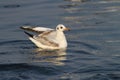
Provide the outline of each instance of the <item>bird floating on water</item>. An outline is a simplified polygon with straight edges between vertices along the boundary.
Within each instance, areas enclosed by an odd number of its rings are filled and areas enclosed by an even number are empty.
[[[63,32],[63,31],[67,31],[70,30],[70,29],[66,27],[62,24],[58,24],[56,27],[56,29],[47,28],[43,27],[37,27],[25,26],[19,27],[24,30],[26,30],[24,32],[28,35],[30,40],[38,47],[42,49],[51,49],[49,50],[53,49],[51,50],[58,49],[66,49],[67,47],[67,41],[65,36]],[[30,31],[38,33],[37,35],[34,35],[27,32],[26,31]]]

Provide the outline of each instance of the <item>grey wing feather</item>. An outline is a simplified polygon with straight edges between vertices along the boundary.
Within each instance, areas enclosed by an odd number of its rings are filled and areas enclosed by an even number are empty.
[[[24,26],[19,28],[21,28],[21,29],[34,32],[39,33],[39,35],[35,36],[37,35],[33,36],[32,34],[32,39],[33,38],[44,45],[50,46],[57,47],[59,46],[55,38],[56,38],[56,31],[50,28],[38,27],[33,28],[29,26]],[[25,33],[31,37],[31,33],[30,35],[28,32],[25,32]]]
[[[47,38],[49,41],[56,42],[57,44],[56,37],[57,35],[55,30],[50,30],[52,31],[48,31],[44,32],[41,34],[39,36]]]
[[[41,31],[33,30],[33,28],[29,27],[20,27],[21,29],[29,31],[35,32],[40,34],[44,32],[45,31]]]
[[[56,39],[56,32],[52,30],[51,31],[47,31],[42,33],[42,34],[39,35],[34,37],[35,39],[45,45],[49,46],[58,47],[59,45],[56,40],[55,37]]]

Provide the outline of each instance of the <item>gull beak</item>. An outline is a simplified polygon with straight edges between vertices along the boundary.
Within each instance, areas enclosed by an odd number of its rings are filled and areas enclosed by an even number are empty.
[[[70,31],[70,28],[67,28],[66,26],[65,31]]]

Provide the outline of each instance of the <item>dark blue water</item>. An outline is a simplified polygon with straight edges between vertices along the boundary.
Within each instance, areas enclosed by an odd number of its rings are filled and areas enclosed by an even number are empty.
[[[0,80],[120,80],[120,23],[120,0],[1,0],[0,3],[0,60]],[[22,30],[19,29],[19,27],[24,25],[37,26],[43,26],[51,28],[55,28],[57,24],[61,23],[71,28],[71,31],[65,32],[68,42],[68,49],[65,51],[41,51],[30,41],[29,41],[27,37]]]

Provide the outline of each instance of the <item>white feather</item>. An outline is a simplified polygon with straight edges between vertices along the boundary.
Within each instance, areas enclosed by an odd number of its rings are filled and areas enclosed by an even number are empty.
[[[36,27],[31,29],[34,29],[32,30],[39,31],[45,31],[54,30],[54,29],[42,27]]]

